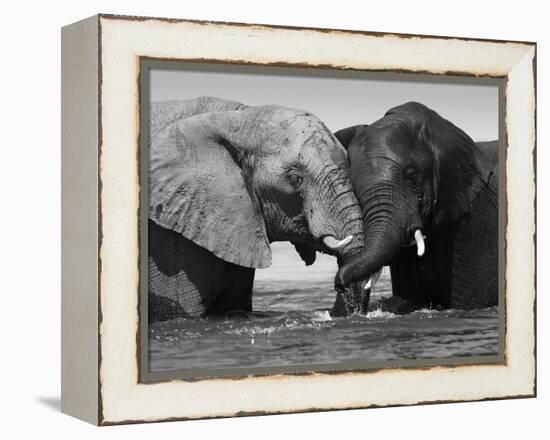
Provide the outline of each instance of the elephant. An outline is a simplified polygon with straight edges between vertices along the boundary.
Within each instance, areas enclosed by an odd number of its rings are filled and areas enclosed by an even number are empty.
[[[353,187],[363,212],[365,243],[364,252],[354,261],[340,268],[335,280],[336,290],[343,290],[347,284],[362,278],[369,280],[368,285],[373,283],[383,266],[390,266],[393,299],[406,305],[401,310],[411,310],[426,307],[468,309],[495,306],[498,301],[498,142],[475,143],[465,132],[425,105],[415,102],[409,102],[390,109],[383,117],[370,125],[357,125],[340,130],[334,134],[347,150]]]
[[[345,150],[332,133],[317,117],[308,112],[274,105],[252,106],[211,97],[203,97],[189,100],[152,103],[150,107],[149,130],[149,194],[148,209],[149,321],[159,321],[173,318],[252,311],[252,297],[255,269],[268,267],[271,263],[270,242],[291,241],[306,266],[314,263],[317,251],[336,255],[339,266],[344,266],[361,251],[364,243],[361,209],[352,189]],[[350,288],[352,295],[362,295],[363,287],[360,281]]]

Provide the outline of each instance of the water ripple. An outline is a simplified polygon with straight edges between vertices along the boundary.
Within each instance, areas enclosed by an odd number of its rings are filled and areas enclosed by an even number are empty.
[[[335,300],[331,280],[315,283],[294,281],[286,285],[272,281],[260,282],[255,286],[254,307],[256,311],[223,318],[182,318],[151,324],[149,328],[150,344],[149,356],[151,371],[165,371],[195,368],[215,368],[334,363],[349,361],[373,361],[403,359],[442,358],[456,356],[490,355],[498,353],[498,311],[496,307],[478,310],[418,310],[407,315],[398,315],[377,308],[377,300],[392,294],[388,276],[381,278],[373,295],[373,305],[365,315],[355,314],[349,317],[332,319],[328,311]]]

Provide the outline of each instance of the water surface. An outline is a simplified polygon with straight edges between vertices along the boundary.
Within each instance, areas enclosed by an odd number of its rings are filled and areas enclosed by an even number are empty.
[[[182,318],[151,324],[149,328],[149,369],[154,372],[202,368],[267,367],[307,364],[331,364],[348,361],[380,361],[406,359],[426,359],[462,356],[497,355],[499,346],[498,329],[498,311],[496,307],[469,311],[453,310],[438,311],[425,309],[405,315],[397,315],[379,310],[377,304],[382,298],[391,296],[391,283],[388,271],[384,271],[373,292],[368,314],[357,314],[343,318],[331,318],[328,312],[334,303],[333,277],[336,271],[335,259],[322,255],[314,265],[306,268],[289,245],[274,246],[274,263],[272,268],[257,271],[254,292],[254,312],[222,318]]]

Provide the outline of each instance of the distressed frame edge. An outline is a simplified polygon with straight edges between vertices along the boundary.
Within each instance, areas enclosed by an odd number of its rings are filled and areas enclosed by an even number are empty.
[[[97,15],[63,27],[61,34],[62,105],[61,128],[62,192],[62,277],[61,376],[61,412],[95,425],[100,424],[99,363],[99,349],[98,316],[100,312],[98,264],[99,260],[99,226],[98,205],[100,201],[98,184],[99,174],[98,164],[100,111],[98,99],[99,59],[99,17]],[[83,151],[88,160],[82,160]],[[84,81],[87,87],[81,87]]]
[[[360,410],[372,409],[399,408],[422,406],[429,406],[447,404],[482,403],[506,400],[532,399],[538,397],[534,394],[519,394],[517,395],[502,397],[490,397],[477,399],[455,400],[435,400],[421,401],[416,403],[394,404],[383,405],[373,404],[362,406],[352,406],[346,407],[324,408],[314,407],[289,411],[242,411],[235,414],[225,415],[206,416],[172,417],[155,420],[143,419],[129,419],[122,421],[104,421],[97,426],[104,427],[125,425],[146,424],[153,424],[173,422],[180,422],[204,420],[212,420],[247,417],[274,416],[313,413],[321,413]]]
[[[281,25],[261,23],[237,22],[218,20],[185,19],[177,18],[119,14],[103,13],[98,14],[99,19],[105,19],[127,21],[158,21],[170,23],[191,23],[203,25],[220,25],[234,27],[258,27],[276,30],[309,31],[324,33],[342,33],[384,37],[385,36],[393,36],[406,39],[411,38],[451,40],[464,41],[494,43],[501,43],[525,45],[536,45],[535,41],[515,40],[509,40],[469,37],[451,36],[427,34],[420,34],[404,33],[389,31],[368,31],[356,29],[329,28],[301,26]]]
[[[537,65],[538,47],[536,42],[523,43],[527,49],[524,55],[508,73],[506,77],[504,92],[507,100],[510,87],[510,75],[518,68],[525,58],[530,58],[529,71],[531,75],[529,79],[529,89],[522,93],[526,96],[532,95],[532,106],[529,110],[529,121],[532,131],[525,136],[532,135],[529,144],[529,153],[531,158],[530,175],[523,176],[533,184],[533,192],[527,195],[532,198],[532,206],[530,212],[533,216],[533,222],[528,233],[533,235],[529,246],[532,253],[532,273],[525,280],[533,294],[532,311],[532,324],[533,350],[532,354],[533,380],[531,392],[523,396],[513,396],[502,398],[501,400],[512,398],[537,398],[537,379],[538,373],[537,348],[537,199],[538,195],[537,190],[537,73]],[[505,235],[504,245],[505,249],[504,259],[506,268],[512,267],[508,262],[507,237],[510,232],[509,227],[509,212],[510,206],[508,184],[504,192],[506,208]],[[508,159],[510,146],[509,141],[509,131],[507,121],[507,114],[510,109],[507,101],[504,114],[505,123],[506,159],[504,166],[506,177],[506,183],[508,183]],[[506,270],[504,280],[506,292],[508,283]],[[505,331],[508,336],[507,320],[505,320]],[[507,314],[506,295],[505,296],[505,315]]]
[[[534,53],[532,63],[532,68],[534,101],[533,116],[534,142],[532,150],[534,195],[533,205],[534,213],[533,247],[534,253],[533,284],[534,293],[533,310],[533,317],[534,357],[534,374],[533,393],[532,397],[536,398],[538,393],[537,384],[538,371],[537,352],[537,275],[537,261],[538,257],[537,236],[537,207],[538,201],[537,182],[538,178],[537,173],[537,149],[538,145],[537,128],[538,97],[537,86],[537,68],[538,46],[536,42],[533,43]]]
[[[187,420],[211,418],[220,418],[238,416],[296,413],[318,411],[329,411],[341,409],[357,409],[362,408],[381,407],[377,404],[364,406],[352,406],[344,408],[321,408],[301,409],[289,411],[282,411],[266,412],[262,411],[254,412],[243,412],[233,415],[219,415],[207,417],[178,417],[155,420],[136,420],[116,421],[112,422],[104,419],[100,408],[99,425],[107,425],[131,423],[156,422],[175,420]],[[536,271],[533,278],[534,284],[535,330],[534,334],[535,342],[535,364],[533,393],[500,397],[475,399],[431,401],[390,405],[383,405],[384,407],[395,406],[402,406],[419,405],[441,403],[478,401],[536,397]],[[383,33],[379,34],[359,31],[356,32],[369,35],[391,35],[408,37],[431,38],[447,38],[437,36],[399,34]],[[221,24],[228,25],[261,26],[272,28],[290,28],[283,26],[242,24],[219,22],[200,21],[201,24]],[[135,17],[136,21],[157,20],[169,22],[198,22],[194,20],[162,19],[145,17],[141,18]],[[448,38],[467,41],[476,41],[505,43],[509,42],[502,40],[496,40],[465,38],[448,37]],[[105,14],[100,14],[98,22],[101,23],[101,18],[128,20],[134,20],[134,18],[126,16],[116,16]],[[536,118],[535,121],[535,141],[531,152],[533,155],[533,160],[536,165]],[[536,68],[533,68],[533,72],[535,93],[535,100],[534,117],[536,117]],[[327,32],[331,29],[302,28],[292,27],[289,29],[298,30],[318,30],[322,32]],[[534,66],[536,66],[536,43],[526,42],[518,42],[518,43],[535,47],[535,54],[533,60]],[[536,208],[536,166],[533,173],[535,173],[534,179],[535,183],[534,194]],[[536,238],[536,219],[535,217],[534,232],[534,238]],[[536,270],[536,241],[535,243],[535,272]],[[349,32],[350,34],[354,32],[343,30],[344,33]]]

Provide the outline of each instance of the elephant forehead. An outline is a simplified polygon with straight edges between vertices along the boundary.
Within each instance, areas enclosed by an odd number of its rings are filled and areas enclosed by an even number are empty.
[[[347,166],[347,157],[344,149],[339,143],[327,136],[319,132],[311,133],[307,136],[298,136],[287,143],[283,144],[276,148],[278,155],[284,155],[286,161],[303,163],[303,165],[315,168],[329,164],[333,164],[339,167],[343,167]]]
[[[367,154],[376,154],[395,155],[402,157],[410,153],[415,145],[415,141],[417,137],[413,135],[409,127],[402,125],[393,123],[391,124],[382,124],[369,126],[362,134],[360,138],[354,143]]]
[[[265,124],[269,135],[276,135],[281,132],[292,133],[300,133],[319,129],[324,126],[317,117],[306,111],[279,106],[264,106],[262,107],[250,109],[249,112],[254,115],[256,120],[261,124]]]
[[[340,165],[347,164],[347,157],[345,149],[326,127],[323,125],[321,128],[314,132],[304,140],[303,149],[306,151],[310,151],[317,157],[323,161],[329,161],[335,163],[340,166]]]
[[[297,154],[303,153],[307,151],[311,153],[320,154],[332,152],[337,157],[345,159],[345,150],[337,141],[332,134],[322,122],[312,115],[306,114],[301,114],[289,119],[279,121],[268,133],[268,144],[278,149],[285,148]]]

